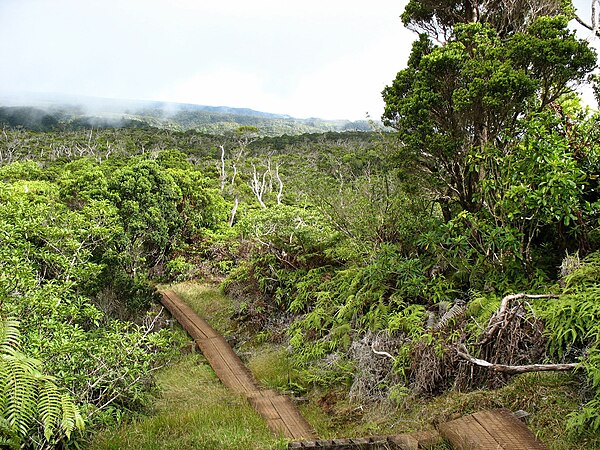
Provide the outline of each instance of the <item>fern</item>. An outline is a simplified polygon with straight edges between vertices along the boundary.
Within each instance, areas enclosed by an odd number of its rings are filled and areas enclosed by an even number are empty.
[[[55,383],[53,378],[43,374],[41,362],[22,353],[19,346],[20,338],[17,321],[11,320],[0,320],[0,408],[0,416],[3,420],[0,424],[0,445],[14,446],[16,442],[25,443],[30,436],[36,433],[37,422],[41,423],[45,440],[49,443],[52,438],[60,440],[63,434],[68,440],[74,429],[84,429],[84,422],[76,406],[68,395],[62,393]]]
[[[600,428],[600,414],[597,410],[600,406],[600,324],[597,320],[600,316],[600,251],[588,256],[581,266],[565,277],[565,291],[558,300],[541,304],[541,313],[545,320],[545,327],[548,334],[549,348],[550,352],[561,356],[565,355],[571,358],[575,356],[584,356],[583,362],[592,391],[592,397],[588,403],[584,404],[580,410],[571,414],[569,418],[570,427],[580,432],[587,431],[598,432]]]
[[[0,354],[10,354],[15,348],[19,348],[20,344],[19,322],[15,320],[8,319],[6,320],[0,320]]]

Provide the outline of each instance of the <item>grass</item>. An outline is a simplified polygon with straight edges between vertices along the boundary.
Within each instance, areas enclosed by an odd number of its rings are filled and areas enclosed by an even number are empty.
[[[261,345],[253,349],[247,363],[247,365],[256,379],[264,388],[301,393],[302,391],[298,385],[299,372],[294,368],[289,354],[284,347],[272,344],[262,343]]]
[[[285,441],[274,437],[262,419],[245,400],[232,393],[220,383],[203,357],[197,353],[183,356],[169,367],[160,371],[157,382],[162,389],[162,396],[156,400],[152,414],[121,426],[117,429],[109,429],[96,434],[92,438],[88,448],[92,450],[125,449],[153,450],[166,449],[204,449],[208,450],[223,449],[285,449]]]

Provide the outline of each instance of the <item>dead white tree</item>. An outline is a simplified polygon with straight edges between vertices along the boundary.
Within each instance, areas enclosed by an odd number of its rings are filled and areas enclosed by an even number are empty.
[[[236,194],[234,198],[234,203],[230,214],[229,225],[231,227],[232,227],[234,222],[237,211],[239,204],[239,198],[237,194]]]
[[[224,145],[219,145],[221,152],[219,170],[220,189],[222,194],[224,194],[226,190],[234,196],[233,206],[230,213],[229,226],[233,226],[239,205],[239,195],[236,191],[235,186],[236,179],[238,172],[237,163],[244,153],[244,147],[240,146],[234,158],[231,162],[232,173],[230,182],[228,181],[226,153]]]
[[[262,175],[259,174],[254,163],[252,165],[253,170],[253,174],[252,178],[249,183],[251,189],[258,201],[261,207],[266,209],[266,205],[264,202],[263,197],[265,193],[267,185],[267,175],[270,175],[270,168],[268,167]]]
[[[279,173],[279,169],[280,165],[281,164],[277,163],[275,169],[275,176],[279,186],[278,191],[276,195],[277,205],[280,205],[281,203],[284,185]]]
[[[221,152],[221,156],[220,161],[221,162],[220,169],[220,182],[221,192],[223,192],[225,187],[225,185],[227,178],[226,171],[225,154],[225,150],[223,145],[220,145]]]
[[[9,137],[4,127],[2,131],[3,137],[3,148],[0,148],[0,164],[10,164],[13,160],[16,152],[19,146],[19,140],[12,135]]]

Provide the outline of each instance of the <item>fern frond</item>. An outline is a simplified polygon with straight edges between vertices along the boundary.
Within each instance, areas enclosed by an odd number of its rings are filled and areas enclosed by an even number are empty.
[[[4,416],[10,425],[22,436],[26,436],[30,426],[34,419],[37,411],[37,391],[36,380],[32,373],[29,359],[18,352],[13,355],[5,355],[0,361],[0,363],[6,366],[8,374],[2,395],[5,399],[4,404],[5,405]]]
[[[19,322],[15,320],[11,319],[7,319],[3,320],[0,319],[0,354],[11,354],[20,347],[20,339]]]
[[[69,440],[72,433],[76,429],[82,430],[85,426],[84,420],[76,406],[69,395],[63,394],[60,399],[62,412],[61,429]]]
[[[57,386],[51,380],[44,380],[40,389],[38,406],[39,414],[44,430],[44,435],[46,440],[50,440],[54,432],[54,429],[60,424],[62,409],[61,395]]]
[[[38,360],[27,356],[19,351],[19,337],[18,322],[11,320],[0,320],[0,447],[11,446],[16,442],[23,442],[31,431],[37,420],[42,424],[46,441],[50,440],[56,432],[62,432],[68,439],[74,429],[84,429],[84,421],[77,407],[72,400],[69,395],[61,393],[53,377],[43,374],[42,363]]]

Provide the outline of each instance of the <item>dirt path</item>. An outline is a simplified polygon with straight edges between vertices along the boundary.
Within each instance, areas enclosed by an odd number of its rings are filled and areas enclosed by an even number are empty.
[[[222,336],[188,306],[171,290],[161,291],[163,304],[194,340],[223,384],[233,391],[246,397],[259,414],[265,419],[270,429],[275,433],[293,440],[317,438],[315,432],[302,416],[290,398],[270,390],[260,389],[254,377]]]

